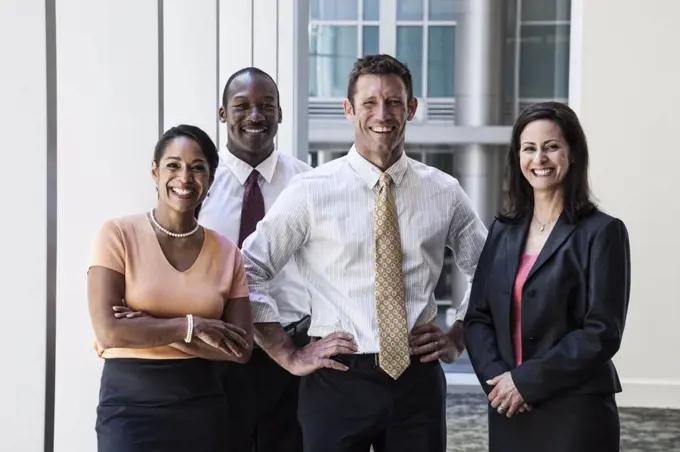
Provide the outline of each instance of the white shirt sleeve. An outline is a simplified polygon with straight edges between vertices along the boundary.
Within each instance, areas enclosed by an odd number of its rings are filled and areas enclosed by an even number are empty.
[[[261,323],[280,322],[279,312],[276,301],[272,297],[270,291],[270,284],[273,278],[308,240],[310,232],[310,215],[306,188],[301,181],[293,179],[288,187],[283,190],[263,219],[259,222],[255,232],[244,241],[242,249],[250,294],[254,323]]]
[[[472,282],[479,258],[487,236],[487,229],[475,211],[471,201],[457,180],[454,189],[454,201],[452,218],[449,229],[446,245],[451,248],[456,266],[467,276],[468,286],[464,296],[458,306],[452,306],[455,310],[454,321],[464,319],[467,310]]]

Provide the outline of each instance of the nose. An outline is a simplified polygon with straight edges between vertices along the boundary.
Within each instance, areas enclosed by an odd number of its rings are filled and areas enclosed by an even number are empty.
[[[256,122],[263,121],[264,117],[260,111],[260,109],[258,106],[254,106],[251,110],[249,116],[251,121]]]
[[[385,102],[381,102],[377,107],[375,114],[378,119],[389,119],[392,117],[392,113],[389,107]]]
[[[535,153],[534,160],[537,163],[542,163],[546,161],[547,160],[547,156],[543,150],[540,149]]]
[[[179,178],[183,183],[192,181],[193,177],[193,173],[192,172],[188,166],[183,166],[179,171],[178,176]]]

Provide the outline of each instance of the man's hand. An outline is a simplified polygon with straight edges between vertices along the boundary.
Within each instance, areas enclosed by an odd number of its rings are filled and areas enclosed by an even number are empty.
[[[313,341],[302,349],[298,349],[293,353],[291,362],[288,367],[289,372],[295,375],[300,376],[308,375],[321,368],[329,368],[344,371],[348,370],[348,367],[332,359],[333,356],[340,354],[349,354],[357,352],[358,349],[351,334],[336,332],[318,340]]]
[[[486,382],[491,386],[495,386],[489,395],[488,398],[491,403],[491,407],[496,410],[501,415],[505,415],[509,418],[518,412],[531,411],[531,406],[526,404],[522,396],[516,388],[510,372],[506,372]]]
[[[460,355],[464,348],[462,322],[455,322],[452,328],[447,334],[443,333],[439,327],[432,323],[429,323],[415,327],[412,331],[409,337],[409,344],[411,348],[411,354],[416,355],[421,355],[420,362],[430,362],[440,359],[446,363],[453,363]]]

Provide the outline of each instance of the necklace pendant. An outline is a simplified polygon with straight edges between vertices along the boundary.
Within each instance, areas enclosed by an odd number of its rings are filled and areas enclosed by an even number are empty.
[[[546,225],[541,225],[540,230],[540,232],[544,232],[545,226]]]

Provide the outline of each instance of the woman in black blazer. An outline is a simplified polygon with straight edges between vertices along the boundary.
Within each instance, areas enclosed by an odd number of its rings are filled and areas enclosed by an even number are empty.
[[[622,390],[612,358],[619,349],[629,301],[630,261],[628,233],[623,222],[598,210],[591,201],[588,179],[588,151],[585,135],[574,112],[564,104],[549,102],[534,105],[523,111],[514,126],[508,155],[509,189],[506,210],[492,223],[474,278],[465,325],[465,341],[474,370],[489,399],[489,451],[611,452],[619,450],[619,419],[614,394]]]

